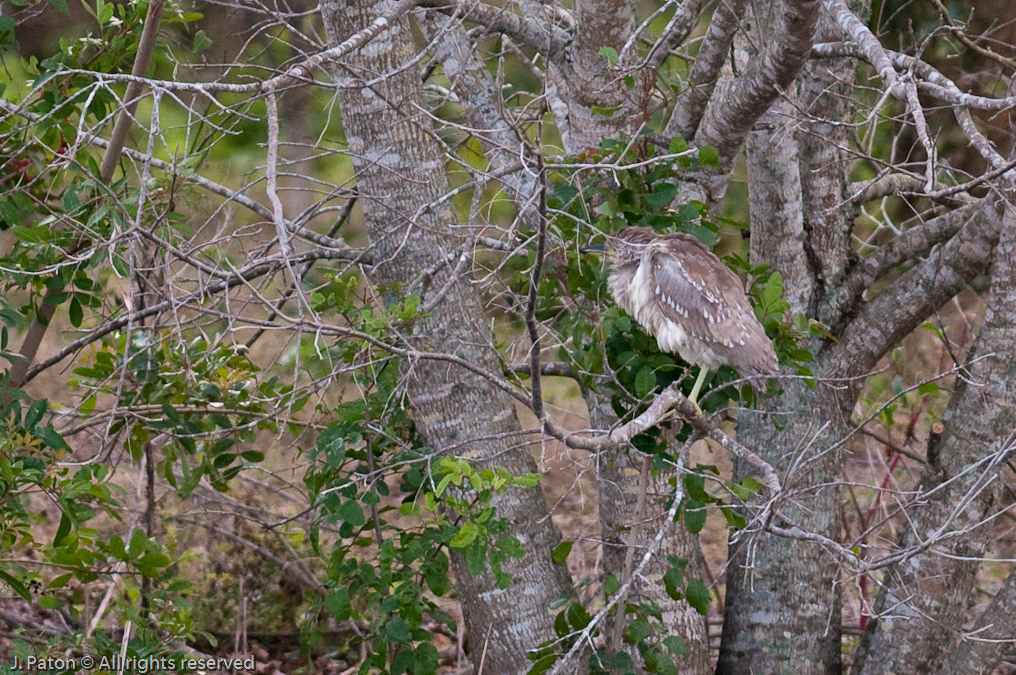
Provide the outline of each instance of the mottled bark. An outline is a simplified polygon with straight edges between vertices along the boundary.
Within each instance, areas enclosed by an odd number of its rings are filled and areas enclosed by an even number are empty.
[[[676,475],[676,471],[662,471],[650,478],[645,516],[640,523],[634,543],[632,537],[640,484],[640,469],[644,455],[631,447],[627,452],[606,452],[598,455],[598,498],[604,572],[623,580],[627,549],[634,544],[637,559],[662,528],[666,533],[658,551],[629,595],[627,602],[635,605],[646,599],[661,609],[665,625],[670,627],[670,634],[682,637],[688,648],[688,655],[675,660],[682,675],[707,675],[712,672],[706,618],[684,601],[674,601],[666,592],[663,577],[669,567],[666,556],[671,555],[689,560],[686,575],[690,578],[703,578],[704,564],[697,536],[690,534],[682,523],[672,523],[667,518],[667,498],[674,490],[667,482]],[[618,423],[607,393],[587,390],[583,392],[590,414],[590,423],[593,428],[610,429]],[[602,632],[609,638],[613,633],[613,614]]]
[[[421,82],[415,68],[401,68],[414,52],[408,21],[403,17],[367,46],[351,56],[337,73],[345,86],[338,91],[343,121],[374,253],[372,279],[376,284],[407,283],[464,244],[467,236],[454,229],[455,216],[447,202],[431,207],[448,189],[440,148],[424,128],[430,123],[419,111]],[[474,578],[458,556],[454,561],[464,615],[477,655],[485,649],[485,672],[524,673],[528,668],[525,651],[553,636],[551,604],[572,591],[565,567],[553,564],[549,553],[560,540],[539,490],[512,491],[496,503],[498,515],[510,519],[511,533],[521,540],[528,555],[504,568],[515,577],[507,591],[498,590],[489,572]],[[537,470],[533,459],[525,449],[510,442],[520,429],[511,398],[478,376],[435,360],[406,364],[406,388],[418,426],[429,444],[438,451],[455,445],[456,453],[486,465],[500,465],[517,474]],[[451,286],[429,316],[416,322],[412,339],[414,347],[453,354],[495,373],[499,367],[479,295],[467,276]],[[329,44],[333,46],[390,9],[390,3],[366,1],[347,3],[330,0],[321,5]],[[444,288],[452,269],[444,265],[431,282],[431,288]],[[385,73],[390,74],[371,88],[349,86]]]
[[[914,527],[903,535],[903,545],[927,544],[951,532],[962,532],[963,536],[945,539],[933,545],[931,550],[909,558],[886,571],[873,622],[861,650],[865,657],[853,672],[870,675],[900,672],[927,673],[942,665],[955,638],[955,617],[963,615],[972,599],[979,565],[990,541],[977,526],[998,509],[1005,455],[1011,452],[1016,423],[1016,340],[1011,321],[1016,314],[1016,206],[1008,204],[1002,223],[1002,233],[994,252],[991,289],[987,297],[985,321],[972,353],[985,356],[970,365],[970,380],[978,384],[972,387],[965,378],[959,379],[943,420],[944,431],[929,438],[926,466],[920,487],[925,491],[936,489],[919,508],[911,509],[909,521]],[[940,551],[951,557],[935,555]]]
[[[837,587],[838,561],[818,545],[777,537],[764,532],[741,535],[732,544],[727,576],[725,617],[717,672],[726,675],[761,673],[832,675],[840,672],[840,602]],[[748,134],[748,176],[751,222],[751,263],[769,263],[784,276],[784,294],[793,311],[812,315],[815,297],[825,292],[811,259],[812,235],[805,224],[816,206],[808,157],[823,152],[814,146],[825,141],[794,133],[801,125],[794,82],[782,86],[781,96]],[[822,451],[848,430],[845,423],[853,400],[850,391],[825,387],[813,391],[799,381],[784,382],[779,397],[761,400],[760,407],[780,414],[744,410],[738,417],[738,438],[781,472],[787,499],[780,513],[805,531],[835,538],[840,491],[828,485],[839,477],[839,455]],[[847,113],[823,100],[814,104],[814,114],[841,120]],[[845,184],[846,165],[827,166],[827,182]],[[753,25],[779,27],[780,15],[760,16],[757,10]],[[811,95],[813,74],[805,69],[799,81],[806,98]],[[756,471],[744,462],[735,462],[735,480]],[[836,221],[836,226],[849,233],[850,219]],[[847,242],[822,241],[821,246],[850,246]],[[769,47],[769,42],[757,34],[750,39]]]
[[[633,90],[627,90],[622,73],[610,66],[600,51],[603,47],[613,48],[619,55],[635,27],[634,7],[630,0],[578,0],[575,7],[576,23],[576,35],[569,49],[567,69],[555,70],[559,91],[568,108],[566,127],[561,130],[567,153],[576,154],[586,149],[597,148],[603,138],[616,138],[621,130],[630,131],[642,101],[641,87],[638,82]],[[593,107],[604,110],[594,112]]]
[[[502,112],[503,106],[500,93],[492,77],[463,28],[453,24],[451,19],[441,14],[433,17],[433,26],[442,35],[435,45],[434,56],[442,65],[444,72],[459,100],[466,123],[477,131],[476,135],[494,171],[515,165],[529,154],[516,130],[509,125]],[[535,174],[531,170],[522,169],[501,175],[499,181],[525,221],[532,227],[536,227],[538,215],[538,185]],[[425,20],[420,22],[425,29],[431,25]],[[432,39],[434,31],[426,31]]]
[[[753,58],[742,75],[723,79],[703,114],[702,120],[695,136],[697,146],[712,145],[718,149],[722,165],[730,167],[741,145],[754,124],[776,99],[794,80],[810,52],[819,11],[819,0],[776,0],[773,8],[774,20],[764,36],[758,36],[765,46],[758,58]]]
[[[768,263],[781,273],[784,280],[784,296],[790,303],[792,312],[807,313],[815,282],[811,275],[805,251],[804,218],[801,179],[798,162],[799,147],[793,129],[796,119],[791,100],[780,100],[773,105],[749,134],[747,140],[749,207],[751,229],[750,258],[752,264]]]
[[[836,586],[838,561],[820,545],[755,532],[742,534],[732,545],[727,575],[725,612],[717,675],[752,675],[760,672],[776,675],[838,675],[840,671],[840,604]],[[838,491],[831,486],[817,491],[813,487],[837,480],[839,464],[831,454],[816,459],[816,453],[827,447],[845,432],[845,425],[834,421],[843,419],[841,391],[821,386],[816,392],[798,381],[786,384],[783,395],[765,404],[768,409],[781,411],[777,419],[783,430],[777,429],[770,414],[759,411],[740,411],[738,421],[738,437],[779,471],[787,497],[780,512],[804,530],[828,536],[835,531],[838,514]],[[735,462],[735,481],[746,475],[758,475],[754,468],[741,461]]]
[[[851,95],[854,82],[855,63],[851,59],[808,60],[799,79],[798,103],[804,114],[799,114],[797,134],[800,151],[800,170],[804,207],[804,229],[807,234],[806,245],[810,272],[816,279],[816,294],[812,299],[811,315],[824,322],[830,322],[831,309],[825,305],[824,298],[841,284],[851,262],[855,258],[851,244],[854,214],[854,207],[847,198],[847,186],[852,158],[848,151],[851,139],[849,126],[841,123],[850,118]],[[828,40],[838,36],[837,28],[826,14],[822,12],[817,29],[818,40]]]
[[[978,211],[949,242],[936,249],[922,262],[904,274],[861,308],[857,315],[839,335],[839,343],[828,347],[819,359],[823,372],[831,376],[852,377],[868,373],[879,358],[964,287],[971,280],[988,269],[1001,227],[1001,218],[997,203],[985,197]]]
[[[693,137],[719,78],[721,69],[728,55],[748,0],[719,0],[708,30],[691,69],[685,89],[681,92],[664,132],[668,138],[676,137],[689,138]]]
[[[835,334],[840,332],[845,322],[851,319],[862,302],[862,294],[883,276],[892,273],[900,265],[950,239],[969,221],[980,213],[984,205],[979,201],[950,211],[909,229],[867,256],[850,269],[847,276],[839,287],[830,290],[827,302],[832,309],[831,325]]]
[[[959,645],[951,652],[947,661],[937,672],[941,675],[991,675],[1002,659],[1005,653],[1010,651],[1014,634],[1013,626],[1016,619],[1016,573],[1010,572],[1003,585],[996,593],[992,600],[973,627],[962,637]]]

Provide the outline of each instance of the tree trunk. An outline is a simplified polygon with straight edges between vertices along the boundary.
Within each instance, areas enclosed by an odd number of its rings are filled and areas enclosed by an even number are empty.
[[[751,513],[747,513],[749,529],[732,542],[727,577],[725,616],[717,671],[718,675],[750,675],[756,673],[807,675],[840,674],[840,604],[836,586],[839,561],[818,545],[752,531]],[[835,531],[838,515],[838,491],[830,488],[815,491],[814,487],[838,480],[839,462],[830,454],[815,456],[815,452],[841,437],[844,427],[836,424],[823,425],[818,420],[837,420],[835,392],[810,390],[800,380],[786,383],[783,395],[765,403],[765,408],[783,413],[778,416],[760,411],[741,410],[738,420],[738,439],[778,469],[786,494],[780,512],[802,529],[828,536]],[[741,461],[735,461],[734,481],[758,471]]]
[[[854,222],[855,210],[847,198],[846,187],[853,161],[846,149],[850,147],[850,131],[844,123],[850,119],[851,92],[856,65],[848,59],[831,60],[811,60],[806,63],[799,81],[798,103],[803,113],[797,115],[800,154],[799,169],[801,179],[803,203],[803,226],[807,236],[804,242],[807,259],[814,282],[815,294],[809,307],[809,315],[828,324],[830,310],[822,305],[827,293],[840,285],[849,267],[856,258],[851,244]],[[828,15],[823,13],[818,24],[816,41],[830,41],[840,39],[839,34]],[[855,10],[862,16],[867,16],[869,0],[863,0]]]
[[[391,284],[406,284],[469,243],[469,235],[453,228],[457,221],[448,201],[432,207],[448,190],[441,148],[428,132],[429,120],[419,112],[421,79],[415,67],[403,68],[414,52],[408,21],[402,17],[365,48],[351,55],[335,73],[340,83],[339,98],[349,152],[352,158],[374,255],[372,281],[380,287],[387,301],[399,298]],[[473,578],[460,557],[453,557],[465,622],[471,636],[474,666],[485,652],[484,672],[512,674],[529,670],[525,651],[554,636],[551,604],[573,593],[566,567],[552,563],[551,550],[561,542],[540,490],[514,490],[496,501],[497,514],[513,523],[508,532],[521,540],[527,556],[504,567],[515,578],[507,590],[499,590],[489,572]],[[535,461],[522,445],[515,444],[520,428],[512,399],[481,377],[439,361],[405,363],[406,388],[415,419],[427,442],[437,451],[448,449],[483,466],[503,466],[515,475],[536,471]],[[466,271],[429,314],[415,323],[411,342],[419,349],[454,354],[492,373],[501,369],[479,296]],[[330,48],[391,10],[392,3],[367,0],[349,3],[329,0],[321,5]],[[454,266],[444,265],[431,281],[430,289],[444,289]],[[380,78],[368,88],[363,83]]]
[[[797,83],[799,96],[790,85],[748,136],[749,201],[752,216],[751,263],[769,263],[782,274],[790,311],[814,316],[815,298],[824,296],[825,260],[841,261],[849,258],[852,214],[846,208],[828,209],[830,200],[841,205],[848,164],[835,161],[837,137],[794,133],[802,122],[796,106],[807,107],[816,120],[845,120],[848,112],[838,99],[822,93],[835,84],[830,73],[808,61]],[[765,534],[754,534],[748,531],[731,544],[731,563],[727,570],[726,609],[718,669],[724,675],[745,675],[762,672],[825,675],[841,672],[840,640],[841,604],[837,588],[838,560],[817,545]],[[776,399],[761,398],[760,407],[780,414],[742,410],[738,420],[738,439],[780,470],[787,494],[779,512],[804,530],[835,539],[839,510],[839,491],[833,487],[815,488],[837,482],[842,464],[837,453],[821,452],[848,431],[847,421],[857,389],[835,389],[823,385],[813,391],[800,381],[785,381]],[[743,462],[735,462],[735,481],[752,470]],[[809,121],[811,126],[834,126],[821,121]],[[826,23],[822,20],[817,28],[821,37]],[[822,255],[816,260],[815,250],[821,246]]]

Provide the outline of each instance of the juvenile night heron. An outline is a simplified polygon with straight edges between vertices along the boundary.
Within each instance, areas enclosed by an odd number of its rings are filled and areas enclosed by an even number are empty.
[[[692,236],[679,233],[661,235],[647,227],[628,227],[608,237],[605,245],[582,247],[581,251],[605,251],[611,264],[609,288],[618,305],[632,316],[646,331],[655,336],[661,350],[677,354],[691,365],[700,365],[700,370],[689,398],[697,406],[697,398],[709,370],[728,364],[744,376],[776,375],[778,368],[777,357],[745,294],[741,280],[705,246]]]

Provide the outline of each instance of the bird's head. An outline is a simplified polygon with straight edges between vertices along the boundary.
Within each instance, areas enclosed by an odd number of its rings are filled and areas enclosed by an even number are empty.
[[[580,253],[596,253],[603,254],[610,263],[617,265],[638,262],[646,248],[657,240],[658,236],[651,228],[630,226],[615,233],[606,235],[605,243],[601,244],[584,246],[579,249]]]

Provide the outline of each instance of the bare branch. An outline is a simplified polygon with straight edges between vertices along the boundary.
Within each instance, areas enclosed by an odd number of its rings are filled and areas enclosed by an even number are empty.
[[[29,367],[36,355],[55,312],[57,303],[52,301],[58,291],[49,290],[39,305],[19,352],[22,358],[13,362],[7,383],[14,389],[21,388],[28,380]],[[122,153],[125,140],[133,121],[133,117],[139,100],[141,87],[139,83],[132,82],[128,86],[119,114],[100,166],[100,180],[102,184],[109,185]],[[131,73],[138,78],[147,74],[155,48],[166,0],[152,0],[148,7],[145,21]],[[85,243],[81,241],[70,247],[76,251],[84,247]]]
[[[781,491],[779,478],[771,465],[724,433],[720,427],[705,416],[698,415],[694,405],[681,392],[679,387],[675,384],[668,387],[656,396],[644,412],[626,424],[600,436],[579,436],[563,427],[552,418],[546,417],[545,431],[570,447],[599,452],[614,448],[628,442],[637,435],[665,420],[672,409],[691,424],[698,436],[711,438],[738,457],[762,470],[765,482],[775,496]]]
[[[636,568],[628,579],[620,585],[617,591],[579,634],[567,654],[561,657],[550,671],[550,675],[563,675],[572,671],[571,663],[582,654],[587,647],[593,647],[592,636],[598,625],[604,620],[607,615],[627,594],[634,581],[641,576],[643,571],[649,563],[662,541],[666,528],[661,528],[653,539]],[[683,482],[678,479],[667,515],[667,521],[674,521],[679,506],[683,500]],[[679,456],[677,470],[683,469],[683,461]]]

